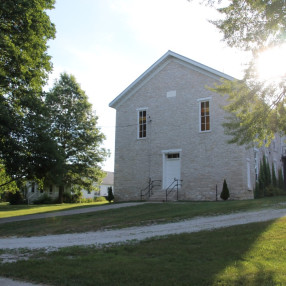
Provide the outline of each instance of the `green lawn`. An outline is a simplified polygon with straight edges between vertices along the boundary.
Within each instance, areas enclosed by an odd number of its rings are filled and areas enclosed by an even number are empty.
[[[176,235],[148,240],[133,244],[100,248],[90,247],[81,247],[65,248],[52,253],[34,252],[28,261],[19,261],[15,263],[0,264],[0,276],[12,277],[52,285],[86,286],[91,285],[103,286],[116,285],[132,286],[137,285],[230,285],[286,285],[286,217],[275,221],[256,223],[211,231],[204,231],[197,233]]]
[[[100,248],[92,247],[78,247],[64,248],[54,252],[47,253],[42,251],[20,250],[22,254],[31,255],[27,261],[20,261],[0,264],[0,276],[9,277],[51,285],[72,285],[76,286],[95,285],[149,285],[252,285],[256,286],[271,285],[286,285],[286,216],[284,218],[267,222],[237,226],[211,231],[204,231],[197,233],[174,235],[121,245],[111,245]],[[138,206],[79,215],[6,224],[0,225],[0,232],[1,236],[46,234],[51,233],[67,233],[105,228],[113,228],[176,221],[197,216],[211,215],[268,208],[286,208],[286,197],[274,197],[256,200],[220,202],[189,202],[154,204],[143,204]],[[8,251],[0,250],[0,258],[3,253],[18,254],[18,251]]]
[[[9,205],[9,203],[0,203],[0,218],[4,218],[18,216],[35,214],[39,213],[43,213],[61,211],[78,208],[86,207],[90,207],[104,204],[108,203],[107,201],[103,201],[101,202],[86,203],[70,204],[59,204],[37,205]]]
[[[286,196],[275,197],[256,200],[215,202],[191,202],[169,203],[161,203],[157,204],[151,203],[132,207],[103,211],[94,212],[85,214],[59,217],[2,224],[0,224],[0,237],[15,236],[28,236],[67,233],[93,231],[110,228],[120,228],[132,226],[145,225],[153,223],[162,223],[192,218],[198,216],[214,215],[249,210],[254,210],[269,207],[285,207],[286,201]]]

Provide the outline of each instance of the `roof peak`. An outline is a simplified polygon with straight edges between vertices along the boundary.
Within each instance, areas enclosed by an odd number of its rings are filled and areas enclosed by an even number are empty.
[[[193,67],[193,69],[197,71],[208,75],[217,78],[223,78],[229,80],[234,80],[234,78],[224,73],[212,68],[191,59],[174,52],[170,50],[169,50],[154,63],[142,74],[133,82],[122,92],[109,104],[110,107],[115,108],[124,95],[133,89],[138,85],[138,83],[142,81],[155,70],[158,66],[166,61],[171,57],[175,59],[179,60]]]

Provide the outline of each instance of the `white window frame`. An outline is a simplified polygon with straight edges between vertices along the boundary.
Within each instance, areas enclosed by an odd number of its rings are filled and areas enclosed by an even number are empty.
[[[147,137],[147,116],[148,108],[146,107],[142,107],[144,108],[139,108],[135,109],[137,110],[137,139],[139,140],[146,139]],[[141,111],[146,111],[146,136],[144,137],[140,137],[140,112],[143,112]]]
[[[211,132],[212,123],[211,116],[211,102],[212,98],[210,97],[206,97],[208,98],[201,98],[197,100],[199,104],[199,131],[200,133],[204,133]],[[210,129],[208,130],[202,130],[201,127],[201,104],[204,102],[209,102],[209,123]]]

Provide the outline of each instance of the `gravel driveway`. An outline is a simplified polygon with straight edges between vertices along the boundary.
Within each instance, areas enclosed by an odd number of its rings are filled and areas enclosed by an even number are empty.
[[[4,250],[25,248],[32,249],[39,249],[56,250],[57,248],[80,245],[94,245],[98,246],[111,243],[125,243],[132,240],[139,241],[148,238],[173,234],[188,233],[197,232],[203,230],[209,230],[236,225],[272,220],[286,216],[286,209],[267,209],[267,210],[237,213],[225,215],[206,217],[198,217],[188,220],[173,223],[161,224],[138,227],[133,227],[117,230],[111,230],[83,233],[56,235],[51,235],[25,238],[8,238],[0,239],[0,249]],[[38,286],[33,284],[0,277],[0,286]],[[7,261],[15,259],[19,259],[19,257],[14,257],[8,254]],[[126,206],[130,206],[135,204],[125,205]]]
[[[266,221],[286,216],[286,209],[268,209],[259,211],[245,212],[223,215],[207,217],[199,217],[174,223],[147,225],[149,226],[132,227],[121,229],[82,233],[55,235],[40,236],[34,237],[14,238],[4,238],[0,239],[0,249],[19,249],[21,248],[36,249],[42,248],[47,249],[55,249],[64,247],[84,245],[96,245],[98,246],[111,243],[123,243],[131,240],[135,240],[139,241],[148,238],[173,234],[188,233],[197,232],[203,230],[208,230],[249,223]]]

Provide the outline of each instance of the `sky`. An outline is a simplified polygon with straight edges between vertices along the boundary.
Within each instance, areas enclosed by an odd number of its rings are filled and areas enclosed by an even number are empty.
[[[217,19],[218,15],[214,8],[206,7],[199,4],[199,0],[190,1],[184,0],[56,0],[55,9],[48,11],[51,20],[56,26],[56,38],[48,43],[49,47],[48,54],[52,56],[53,70],[49,82],[49,87],[53,85],[54,80],[59,78],[60,73],[64,72],[74,75],[81,87],[86,93],[98,117],[98,126],[106,137],[104,147],[110,150],[111,155],[102,166],[105,171],[114,171],[115,119],[116,111],[109,107],[109,103],[151,66],[156,61],[169,50],[177,53],[237,78],[240,78],[245,67],[246,55],[239,51],[228,47],[222,40],[222,35],[209,20]]]

